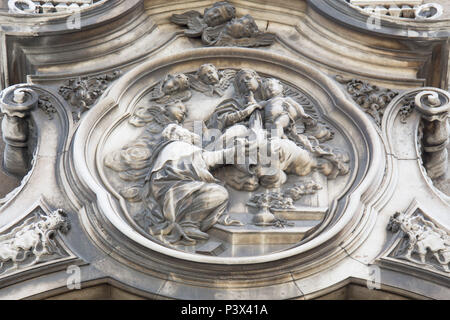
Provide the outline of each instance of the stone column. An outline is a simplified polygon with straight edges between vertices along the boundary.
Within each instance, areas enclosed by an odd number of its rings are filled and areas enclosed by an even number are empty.
[[[424,123],[423,136],[422,142],[424,151],[423,160],[429,176],[433,179],[442,177],[446,174],[448,167],[448,154],[447,147],[449,143],[450,128],[448,122],[448,118],[450,114],[450,94],[444,90],[436,89],[420,92],[416,97],[415,102],[416,106],[422,117]]]
[[[38,100],[38,95],[31,89],[14,86],[4,90],[0,95],[0,109],[5,114],[2,123],[2,136],[5,146],[3,164],[3,168],[9,173],[16,176],[22,176],[26,174],[30,167],[30,163],[28,146],[29,130],[28,117],[31,110],[37,106]]]

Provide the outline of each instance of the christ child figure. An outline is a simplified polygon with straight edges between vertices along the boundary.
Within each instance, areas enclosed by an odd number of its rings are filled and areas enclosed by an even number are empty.
[[[275,130],[276,136],[282,138],[286,138],[285,129],[286,129],[295,124],[296,120],[300,118],[309,121],[315,121],[312,117],[306,113],[303,107],[293,99],[289,97],[285,97],[283,93],[285,89],[278,79],[270,78],[263,81],[262,88],[263,93],[266,100],[259,103],[264,109],[264,125],[266,130]]]

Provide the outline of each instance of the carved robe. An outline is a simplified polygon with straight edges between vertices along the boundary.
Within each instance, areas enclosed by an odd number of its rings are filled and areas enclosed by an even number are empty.
[[[179,141],[172,141],[161,148],[146,179],[143,197],[151,210],[153,221],[149,231],[153,235],[161,235],[167,242],[174,243],[179,241],[192,244],[199,240],[206,240],[208,236],[205,232],[214,225],[225,211],[228,201],[228,192],[219,183],[208,170],[218,162],[218,158],[223,156],[222,152],[209,152],[185,142]]]

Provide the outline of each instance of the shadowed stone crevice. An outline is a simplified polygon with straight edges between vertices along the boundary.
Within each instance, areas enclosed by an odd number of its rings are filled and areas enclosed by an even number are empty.
[[[448,196],[450,196],[450,162],[447,170],[447,174],[444,176],[434,180],[433,182],[435,187],[439,189],[441,191]],[[450,143],[447,147],[447,150],[450,155]]]

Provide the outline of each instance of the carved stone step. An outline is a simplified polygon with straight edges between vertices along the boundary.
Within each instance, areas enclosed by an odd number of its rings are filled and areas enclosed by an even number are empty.
[[[234,245],[238,245],[257,244],[261,245],[270,244],[295,244],[302,240],[306,232],[313,228],[313,227],[319,223],[315,221],[310,221],[309,225],[279,228],[273,227],[260,227],[253,225],[246,225],[245,227],[233,226],[227,226],[217,225],[211,229],[210,234],[215,237]]]
[[[271,209],[272,213],[278,218],[293,221],[322,221],[327,213],[328,209],[327,207],[298,207],[293,209]]]

